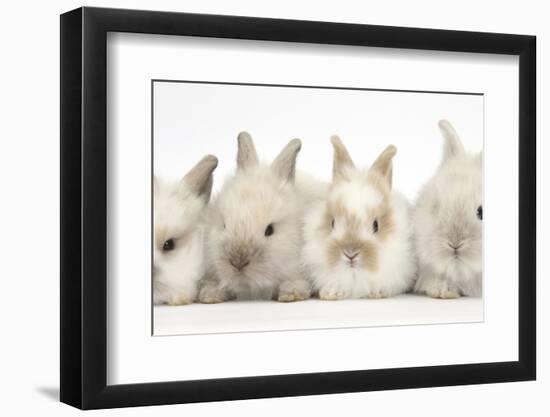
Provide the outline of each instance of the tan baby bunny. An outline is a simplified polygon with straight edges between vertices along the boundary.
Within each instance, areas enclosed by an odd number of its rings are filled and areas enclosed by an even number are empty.
[[[323,300],[337,300],[349,298],[383,298],[406,292],[411,288],[414,280],[415,264],[413,256],[409,204],[403,196],[392,189],[392,160],[397,151],[394,145],[387,147],[368,170],[362,171],[356,168],[347,150],[339,137],[333,135],[331,139],[334,149],[333,181],[324,200],[314,205],[305,218],[304,233],[305,243],[302,253],[303,264],[313,283],[314,289]]]

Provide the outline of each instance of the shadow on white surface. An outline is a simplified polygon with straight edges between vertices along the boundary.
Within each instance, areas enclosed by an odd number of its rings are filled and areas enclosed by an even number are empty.
[[[42,395],[43,396],[53,401],[58,402],[59,402],[60,398],[60,391],[59,387],[55,386],[45,386],[41,387],[36,387],[36,391]]]
[[[483,299],[464,297],[452,300],[433,299],[425,296],[408,294],[386,299],[370,299],[331,301],[324,301],[316,299],[292,303],[281,303],[273,301],[235,301],[212,305],[196,304],[181,306],[154,306],[154,336],[200,334],[321,329],[384,326],[419,325],[483,322]]]

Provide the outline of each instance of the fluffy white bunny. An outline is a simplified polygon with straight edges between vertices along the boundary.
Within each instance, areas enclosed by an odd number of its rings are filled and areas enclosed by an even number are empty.
[[[439,125],[445,139],[444,146],[443,159],[433,178],[425,186],[417,199],[414,215],[415,244],[419,265],[418,279],[415,286],[415,291],[436,298],[455,298],[461,295],[470,296],[480,296],[482,291],[482,219],[483,215],[482,200],[482,153],[470,154],[466,152],[454,128],[448,121],[442,120]]]
[[[303,265],[311,279],[315,290],[323,300],[337,300],[349,298],[381,298],[403,293],[411,289],[414,281],[415,265],[412,243],[412,226],[410,220],[410,205],[402,195],[392,190],[392,159],[396,153],[395,145],[388,146],[367,172],[356,169],[346,148],[336,135],[331,138],[334,150],[333,181],[324,200],[314,204],[305,217],[304,232],[305,243],[302,252]]]
[[[214,303],[234,299],[276,299],[280,301],[297,301],[309,298],[311,289],[308,281],[302,278],[299,257],[302,242],[301,223],[304,207],[315,192],[311,185],[297,186],[295,179],[296,158],[302,146],[299,139],[291,140],[270,165],[260,163],[251,137],[246,131],[238,135],[237,171],[235,175],[227,179],[212,205],[209,218],[208,249],[211,278],[205,281],[198,299],[204,303]]]
[[[205,272],[204,249],[205,224],[203,220],[204,210],[210,197],[213,181],[213,173],[218,163],[217,158],[211,155],[205,157],[178,182],[173,183],[154,178],[154,264],[153,271],[154,293],[154,303],[174,305],[189,304],[196,300],[199,280],[203,277]]]

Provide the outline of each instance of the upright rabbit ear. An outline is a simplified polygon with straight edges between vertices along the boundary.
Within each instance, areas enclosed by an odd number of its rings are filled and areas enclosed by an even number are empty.
[[[241,132],[238,136],[238,143],[237,164],[238,170],[241,170],[258,165],[259,162],[258,157],[251,135],[247,132]]]
[[[213,172],[218,164],[218,159],[212,155],[207,155],[198,162],[182,179],[180,183],[180,193],[189,191],[202,198],[207,202],[209,200],[213,183]]]
[[[371,167],[371,170],[376,172],[382,176],[385,180],[387,184],[391,190],[392,184],[392,174],[393,166],[392,161],[397,152],[397,148],[393,145],[389,145],[380,155],[375,161]]]
[[[356,168],[346,148],[341,140],[336,134],[331,137],[331,142],[333,146],[334,151],[333,166],[333,180],[339,180],[347,178],[347,171],[351,168]]]
[[[456,131],[449,121],[445,120],[440,120],[438,125],[443,135],[445,140],[443,156],[443,160],[444,162],[453,157],[464,154],[465,151]]]
[[[295,171],[297,155],[301,149],[301,141],[298,139],[292,139],[283,149],[271,164],[271,167],[275,174],[285,182],[293,182],[295,177]]]

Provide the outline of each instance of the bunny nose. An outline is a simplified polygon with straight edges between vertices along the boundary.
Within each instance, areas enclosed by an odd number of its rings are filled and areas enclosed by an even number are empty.
[[[352,251],[346,250],[348,251],[344,251],[344,255],[351,261],[355,259],[359,254],[359,252],[357,251]]]
[[[236,260],[232,259],[229,261],[231,265],[239,271],[243,270],[250,262],[248,259],[242,258],[240,258]]]
[[[456,243],[448,242],[448,246],[456,252],[461,246],[462,248],[463,242]]]

